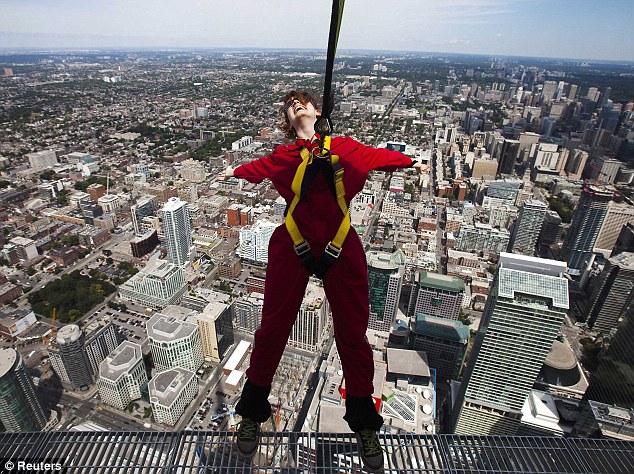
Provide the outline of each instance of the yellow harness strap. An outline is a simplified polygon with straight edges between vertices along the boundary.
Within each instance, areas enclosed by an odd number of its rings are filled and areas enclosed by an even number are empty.
[[[306,265],[307,258],[311,257],[309,244],[302,236],[292,215],[301,198],[302,183],[308,166],[312,164],[314,159],[330,159],[330,163],[333,169],[336,199],[343,216],[341,223],[335,236],[326,247],[324,255],[327,259],[322,259],[322,264],[330,265],[338,257],[351,225],[349,210],[345,200],[345,190],[343,182],[343,168],[339,162],[339,157],[330,153],[331,136],[326,135],[324,138],[323,147],[319,150],[318,155],[314,158],[312,153],[306,148],[301,149],[300,154],[302,161],[298,167],[291,186],[294,196],[286,215],[285,225],[293,241],[295,251]]]

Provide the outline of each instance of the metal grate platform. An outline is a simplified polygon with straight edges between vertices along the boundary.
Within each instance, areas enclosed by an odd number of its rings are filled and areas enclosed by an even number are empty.
[[[251,461],[238,458],[233,441],[233,433],[200,431],[166,432],[84,432],[0,433],[0,472],[7,460],[16,461],[61,463],[65,473],[164,474],[207,473],[307,473],[363,473],[357,455],[356,442],[351,434],[301,433],[267,433],[263,436],[260,451]],[[509,473],[634,474],[634,442],[570,438],[437,435],[431,436],[381,434],[380,438],[385,450],[385,472],[395,474]]]

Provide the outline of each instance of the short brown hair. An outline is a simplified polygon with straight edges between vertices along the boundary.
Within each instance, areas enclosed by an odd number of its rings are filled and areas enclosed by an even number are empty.
[[[318,98],[312,92],[300,90],[298,91],[292,90],[287,92],[282,99],[282,106],[279,111],[281,119],[280,128],[285,134],[287,138],[292,139],[296,138],[295,130],[292,128],[288,119],[286,105],[290,99],[295,98],[304,104],[311,103],[319,111],[321,108]]]

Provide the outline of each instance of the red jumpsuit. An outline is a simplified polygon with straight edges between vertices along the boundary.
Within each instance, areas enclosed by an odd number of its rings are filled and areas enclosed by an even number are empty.
[[[323,280],[324,289],[332,311],[335,338],[346,382],[347,396],[368,397],[373,393],[373,360],[371,348],[365,336],[369,317],[369,299],[367,266],[364,249],[356,232],[351,228],[344,243],[340,256],[327,271]],[[309,278],[309,274],[294,251],[292,240],[285,226],[281,225],[274,232],[270,240],[261,326],[256,334],[247,377],[251,384],[261,387],[270,386],[302,302]],[[341,222],[342,214],[323,173],[318,173],[309,190],[292,214],[302,235],[309,244],[317,262],[329,241],[334,237]],[[348,137],[333,137],[330,152],[339,156],[344,172],[343,179],[348,207],[352,198],[362,190],[371,170],[391,171],[413,165],[412,159],[398,152],[368,147]],[[278,146],[272,154],[236,168],[234,172],[235,176],[257,184],[267,177],[288,204],[294,197],[291,185],[300,162],[301,147],[314,148],[318,143],[298,140],[290,146]]]

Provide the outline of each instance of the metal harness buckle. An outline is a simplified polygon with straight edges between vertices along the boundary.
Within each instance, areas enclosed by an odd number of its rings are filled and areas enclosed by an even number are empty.
[[[325,249],[324,253],[334,260],[336,260],[339,256],[341,252],[341,248],[338,248],[331,243],[333,242],[329,242]]]
[[[304,256],[306,253],[310,253],[310,246],[306,240],[298,245],[294,245],[294,249],[296,254],[300,257]]]

